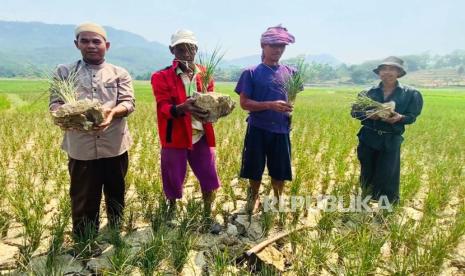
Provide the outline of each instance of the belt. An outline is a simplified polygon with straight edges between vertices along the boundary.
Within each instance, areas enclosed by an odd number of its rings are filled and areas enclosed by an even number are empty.
[[[390,132],[376,129],[369,127],[365,125],[363,126],[366,127],[366,128],[375,132],[379,135],[381,136],[385,134],[392,134],[395,132]]]

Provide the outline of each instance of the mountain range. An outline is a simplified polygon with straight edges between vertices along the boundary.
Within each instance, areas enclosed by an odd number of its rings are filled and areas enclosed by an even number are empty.
[[[60,63],[70,63],[80,58],[80,53],[76,49],[73,42],[74,38],[74,25],[47,24],[39,22],[24,22],[0,21],[0,76],[6,77],[23,76],[33,76],[44,70],[50,70]],[[156,41],[150,41],[139,35],[134,33],[105,26],[111,45],[106,57],[109,62],[125,67],[135,76],[152,72],[160,69],[171,63],[172,58],[168,46]],[[224,60],[221,64],[222,67],[238,67],[243,68],[260,63],[260,54],[228,60]],[[335,58],[327,54],[309,55],[305,57],[308,62],[324,63],[334,66],[342,63]]]

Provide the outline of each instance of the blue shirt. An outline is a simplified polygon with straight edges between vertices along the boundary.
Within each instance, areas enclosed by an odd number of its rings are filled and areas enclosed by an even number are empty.
[[[286,65],[269,66],[262,63],[261,64],[243,71],[235,89],[235,92],[239,94],[242,93],[248,98],[255,101],[260,102],[282,100],[287,102],[288,98],[284,83],[296,70]],[[290,129],[290,125],[289,114],[270,110],[264,110],[262,111],[250,112],[247,120],[250,125],[276,133],[289,133]]]

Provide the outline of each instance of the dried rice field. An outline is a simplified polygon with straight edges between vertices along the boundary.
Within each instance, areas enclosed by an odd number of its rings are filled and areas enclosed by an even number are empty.
[[[128,174],[124,230],[120,238],[105,230],[105,217],[98,240],[104,250],[103,255],[95,258],[67,254],[72,244],[68,187],[67,156],[60,148],[62,133],[52,122],[47,110],[47,82],[38,80],[0,80],[0,274],[17,273],[27,275],[88,275],[92,273],[106,275],[331,275],[465,275],[465,89],[422,89],[425,102],[423,112],[415,124],[407,127],[402,151],[401,174],[401,203],[391,212],[329,212],[299,209],[295,212],[277,214],[263,211],[253,217],[249,224],[241,213],[246,197],[247,181],[238,178],[246,115],[238,106],[229,117],[220,119],[215,126],[217,141],[217,165],[222,184],[214,209],[217,220],[225,225],[225,231],[218,236],[202,233],[200,226],[201,195],[194,176],[189,172],[181,211],[178,215],[179,225],[173,228],[162,221],[165,207],[162,194],[159,161],[159,146],[153,100],[150,83],[136,82],[136,110],[128,121],[134,141],[130,154],[130,166]],[[286,184],[285,194],[304,196],[334,195],[346,199],[358,193],[359,164],[355,153],[359,123],[350,117],[350,105],[360,88],[335,87],[331,88],[308,88],[298,96],[293,116],[292,149],[294,180]],[[303,225],[307,227],[266,248],[259,258],[263,260],[253,272],[241,256],[244,251],[282,230],[290,230]],[[220,83],[215,90],[233,95],[234,84]],[[269,179],[265,177],[261,197],[270,193]]]

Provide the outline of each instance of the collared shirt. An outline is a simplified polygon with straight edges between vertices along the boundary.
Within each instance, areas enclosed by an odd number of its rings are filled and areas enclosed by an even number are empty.
[[[156,106],[158,133],[162,148],[193,149],[192,136],[192,119],[191,113],[177,114],[175,106],[183,103],[187,100],[186,91],[183,82],[180,77],[176,74],[176,70],[179,65],[178,60],[173,60],[172,65],[165,68],[154,73],[151,78],[152,91],[156,101]],[[209,147],[215,147],[215,135],[212,123],[207,122],[203,124],[204,134]],[[214,81],[212,78],[207,87],[207,92],[214,92]],[[198,74],[196,78],[197,91],[202,90],[200,77]],[[196,64],[201,71],[207,70],[203,66]]]
[[[295,73],[295,69],[285,65],[269,66],[262,63],[262,64],[243,71],[234,91],[239,94],[242,93],[250,99],[258,102],[282,100],[283,101],[288,101],[287,93],[284,85],[286,79]],[[290,122],[288,114],[271,110],[261,110],[263,111],[250,112],[247,120],[250,125],[276,133],[290,133]]]
[[[361,120],[362,127],[359,132],[358,135],[360,141],[377,150],[394,150],[402,143],[403,139],[401,135],[405,132],[405,125],[414,123],[422,111],[423,103],[423,99],[421,93],[414,88],[400,84],[398,81],[395,89],[389,97],[384,99],[383,84],[381,81],[380,84],[360,93],[366,93],[367,96],[375,101],[383,103],[391,101],[395,101],[395,112],[405,116],[401,121],[392,124],[379,120],[373,120],[367,118],[364,111],[358,111],[353,106],[351,113],[352,117],[356,118]]]
[[[78,100],[87,99],[99,101],[103,107],[111,109],[118,105],[123,106],[127,109],[127,116],[135,110],[135,101],[132,80],[128,72],[122,68],[105,62],[99,65],[90,65],[81,60],[76,63],[65,65],[58,65],[55,75],[61,78],[66,78],[71,72],[77,72],[77,86],[76,91]],[[114,157],[124,153],[130,148],[132,141],[127,124],[126,117],[119,117],[114,119],[106,130],[94,131],[81,131],[73,130],[65,131],[62,148],[71,158],[79,160],[92,160],[96,159]],[[50,96],[49,108],[52,112],[64,103],[56,96]]]
[[[189,97],[193,96],[194,92],[197,92],[196,76],[200,71],[197,66],[196,64],[195,66],[192,78],[189,77],[188,74],[184,73],[180,67],[176,67],[176,74],[180,76],[183,82],[186,93],[186,96]],[[193,128],[192,137],[192,143],[194,144],[200,140],[204,134],[204,131],[202,123],[194,117],[192,117],[192,130]]]

